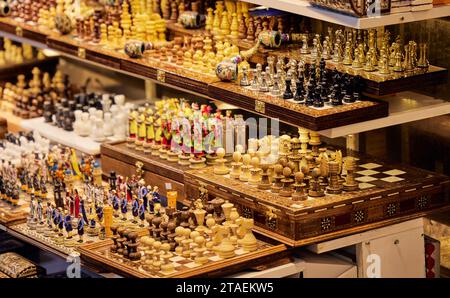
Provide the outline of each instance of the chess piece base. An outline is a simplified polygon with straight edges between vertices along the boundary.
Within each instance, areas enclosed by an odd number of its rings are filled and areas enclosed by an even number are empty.
[[[281,186],[272,185],[270,189],[272,193],[279,193],[282,188]]]
[[[135,150],[142,151],[143,151],[143,143],[145,142],[138,140],[136,140],[135,143]]]
[[[132,138],[128,137],[126,141],[127,141],[127,142],[126,146],[130,148],[134,148],[136,144],[135,143],[136,139],[134,138]]]
[[[267,190],[271,189],[271,184],[268,182],[264,183],[259,183],[258,185],[258,189],[265,190]]]
[[[189,161],[191,157],[189,156],[191,155],[180,154],[178,157],[178,163],[179,165],[188,166],[190,165],[190,161]]]
[[[206,157],[206,164],[210,166],[215,164],[215,163],[218,158],[216,155],[207,154]]]
[[[151,146],[151,151],[152,149],[151,155],[154,156],[159,156],[160,154],[161,145],[157,145],[155,144]]]
[[[168,150],[162,147],[159,150],[159,158],[166,160],[168,156]]]
[[[73,247],[77,245],[77,241],[75,239],[71,238],[67,238],[65,239],[64,240],[64,246],[67,247]]]
[[[283,197],[291,197],[292,195],[292,190],[288,190],[282,189],[279,191],[279,195]]]
[[[192,169],[200,169],[206,167],[205,160],[205,158],[201,157],[203,158],[197,159],[191,158],[189,159],[190,165],[188,166]]]
[[[327,186],[326,192],[330,194],[338,194],[342,193],[342,189],[340,188],[333,189],[328,187]]]
[[[146,142],[147,143],[144,143],[142,147],[143,147],[143,150],[144,154],[150,154],[152,152],[151,148],[151,144]]]
[[[167,154],[167,161],[172,162],[178,162],[179,158],[178,159],[179,153],[179,152],[168,151]]]
[[[230,174],[230,178],[235,179],[239,179],[241,173],[239,172],[240,173],[235,172],[231,172]]]
[[[292,200],[295,201],[303,201],[307,200],[307,196],[306,194],[302,194],[296,193],[294,192],[292,195]]]
[[[325,195],[323,191],[319,191],[309,190],[308,195],[312,197],[321,197]]]
[[[343,186],[343,190],[346,191],[355,191],[359,189],[359,185],[357,184],[351,184],[353,185],[346,184],[344,181]]]

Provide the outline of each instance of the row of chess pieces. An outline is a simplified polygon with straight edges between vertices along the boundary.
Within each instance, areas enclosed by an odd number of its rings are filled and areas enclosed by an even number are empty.
[[[42,73],[39,68],[35,67],[32,70],[32,77],[27,83],[26,76],[23,74],[18,75],[16,85],[10,82],[6,83],[2,91],[1,96],[2,100],[12,104],[14,106],[12,110],[13,114],[24,119],[39,117],[43,115],[44,111],[44,102],[49,101],[57,101],[60,97],[64,97],[70,89],[70,84],[68,81],[68,77],[63,75],[60,71],[56,71],[52,78],[48,72]]]
[[[207,211],[202,201],[198,199],[191,210],[185,208],[181,211],[176,212],[170,211],[168,217],[161,217],[157,212],[148,219],[151,223],[149,229],[149,235],[140,237],[138,232],[121,227],[113,227],[113,244],[110,249],[112,253],[139,263],[139,267],[151,274],[169,275],[177,272],[179,269],[172,257],[179,256],[200,266],[211,262],[210,257],[216,256],[220,259],[232,258],[238,255],[252,252],[257,250],[258,246],[257,240],[252,231],[254,223],[252,219],[241,217],[233,204],[221,199],[215,199],[214,206]]]
[[[27,44],[15,45],[10,39],[6,38],[0,38],[0,43],[2,46],[2,50],[0,50],[0,65],[9,64],[19,64],[25,61],[31,60],[35,58],[40,59],[46,58],[41,50],[35,51],[31,45]]]
[[[302,36],[302,46],[300,50],[300,54],[308,56],[313,61],[318,61],[321,59],[329,60],[333,62],[359,70],[363,70],[366,72],[377,72],[383,75],[388,75],[394,72],[397,73],[407,71],[412,71],[418,68],[426,69],[430,65],[427,58],[428,52],[428,48],[426,43],[416,44],[418,42],[411,40],[405,44],[399,35],[396,37],[395,41],[391,42],[391,33],[387,30],[380,32],[375,29],[363,30],[345,30],[339,29],[334,32],[329,27],[327,36],[323,37],[319,34],[315,34],[312,40],[312,46],[309,45],[309,39],[307,33]]]
[[[222,148],[218,149],[213,171],[217,175],[227,175],[231,178],[262,190],[265,190],[296,201],[306,200],[310,197],[321,197],[327,194],[339,194],[343,191],[354,191],[359,190],[359,185],[355,178],[355,172],[357,168],[356,159],[348,156],[344,159],[340,150],[332,154],[328,153],[326,148],[319,148],[321,141],[317,133],[299,128],[299,138],[291,138],[285,135],[277,139],[273,138],[265,138],[266,146],[258,148],[261,141],[255,140],[246,154],[242,154],[242,147],[233,153],[233,161],[230,168],[226,163],[225,152]],[[347,174],[343,178],[344,169]]]
[[[276,63],[274,57],[269,57],[265,71],[262,71],[262,64],[257,64],[255,68],[250,70],[253,75],[250,76],[246,67],[243,68],[243,73],[239,82],[240,86],[248,88],[253,91],[263,94],[270,94],[271,96],[318,108],[326,106],[337,106],[352,103],[361,99],[362,84],[362,80],[360,76],[353,76],[346,74],[340,74],[337,70],[329,71],[326,67],[326,63],[324,59],[320,60],[317,68],[315,64],[305,64],[289,58],[288,63],[284,63],[284,59],[278,59]]]

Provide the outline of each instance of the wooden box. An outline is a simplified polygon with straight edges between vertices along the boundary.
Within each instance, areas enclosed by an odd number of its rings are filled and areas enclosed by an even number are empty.
[[[258,236],[258,248],[256,251],[244,253],[242,251],[232,258],[228,259],[221,259],[211,254],[207,263],[203,265],[194,264],[194,261],[175,255],[172,261],[176,269],[174,273],[166,275],[160,272],[154,274],[144,270],[140,261],[131,261],[120,255],[110,252],[110,248],[113,243],[111,239],[91,244],[80,246],[78,250],[83,261],[106,268],[118,274],[128,277],[153,278],[177,278],[200,277],[217,277],[232,274],[242,270],[280,260],[288,256],[289,252],[284,244],[280,244],[272,240],[265,237]]]
[[[185,200],[184,181],[184,172],[190,167],[182,166],[177,164],[142,152],[126,146],[126,142],[121,142],[103,143],[100,148],[102,168],[104,176],[109,176],[110,171],[115,171],[116,174],[130,177],[135,173],[137,161],[143,162],[144,178],[146,183],[152,186],[158,186],[160,194],[166,196],[167,190],[174,190],[178,192],[178,200],[182,201]]]
[[[316,131],[342,126],[388,116],[388,106],[387,102],[371,100],[360,101],[350,104],[346,104],[339,106],[319,109],[292,102],[248,89],[231,83],[223,82],[214,83],[209,86],[209,93],[211,97],[230,104],[240,107],[240,108],[272,118],[278,118],[282,122]]]
[[[391,224],[408,219],[422,216],[438,208],[448,205],[449,199],[450,179],[445,176],[419,169],[401,165],[388,165],[383,162],[358,155],[358,167],[355,179],[359,182],[360,190],[352,192],[344,192],[338,195],[327,194],[323,197],[315,198],[310,197],[305,201],[295,201],[278,195],[230,178],[226,176],[215,175],[212,168],[188,171],[185,174],[186,197],[193,200],[199,197],[199,186],[206,187],[210,199],[218,197],[228,200],[236,205],[240,214],[255,220],[255,229],[259,232],[291,246],[298,246],[333,238]]]

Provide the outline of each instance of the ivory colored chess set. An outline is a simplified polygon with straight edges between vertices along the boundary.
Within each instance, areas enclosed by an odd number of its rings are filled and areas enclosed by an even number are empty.
[[[200,195],[226,199],[233,203],[244,217],[253,218],[258,232],[293,246],[301,245],[333,237],[336,233],[347,234],[389,224],[405,218],[419,217],[434,209],[449,204],[448,193],[450,182],[448,177],[403,165],[388,165],[384,162],[355,153],[344,158],[340,150],[332,151],[320,146],[321,142],[318,134],[299,128],[299,138],[282,137],[278,138],[268,136],[260,140],[251,140],[246,155],[240,147],[234,154],[231,168],[224,163],[222,148],[217,151],[218,158],[214,166],[185,172],[186,198],[194,198]]]
[[[156,212],[147,218],[150,224],[147,235],[128,230],[122,227],[112,226],[113,234],[112,238],[101,242],[81,246],[79,249],[82,259],[99,263],[120,274],[135,277],[181,277],[208,276],[219,269],[222,275],[233,268],[246,268],[259,264],[270,256],[272,261],[284,255],[279,253],[285,251],[286,247],[281,244],[275,244],[271,241],[259,239],[252,233],[253,219],[244,218],[240,216],[233,204],[223,200],[217,199],[204,205],[201,199],[197,199],[190,210],[185,206],[180,212],[172,208],[166,208],[166,218]]]

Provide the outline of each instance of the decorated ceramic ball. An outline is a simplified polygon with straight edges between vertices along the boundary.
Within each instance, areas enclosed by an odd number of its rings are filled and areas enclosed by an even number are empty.
[[[73,28],[71,19],[66,14],[62,13],[55,15],[55,26],[58,31],[62,34],[68,34],[72,31],[72,27]]]

